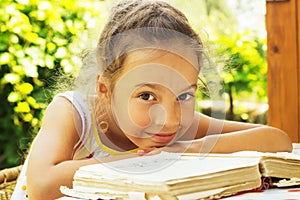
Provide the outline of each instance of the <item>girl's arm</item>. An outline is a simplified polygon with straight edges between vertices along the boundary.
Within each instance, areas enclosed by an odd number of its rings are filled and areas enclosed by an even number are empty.
[[[189,129],[185,138],[192,137],[196,139],[192,142],[182,142],[181,145],[184,145],[188,152],[205,152],[226,153],[238,151],[249,150],[267,152],[292,151],[292,144],[289,137],[284,132],[279,129],[272,127],[263,125],[230,121],[224,120],[220,120],[209,117],[199,113],[196,113],[194,122],[190,129]],[[194,136],[188,135],[188,133],[194,133]]]
[[[59,190],[60,185],[65,185],[71,187],[72,179],[75,172],[79,167],[88,164],[97,163],[96,159],[72,160],[73,147],[79,139],[78,133],[80,133],[81,125],[77,111],[67,99],[60,97],[55,99],[51,102],[46,110],[43,121],[43,124],[38,134],[34,140],[30,151],[30,155],[28,163],[27,176],[27,187],[29,199],[35,200],[36,199],[54,199],[62,195]]]

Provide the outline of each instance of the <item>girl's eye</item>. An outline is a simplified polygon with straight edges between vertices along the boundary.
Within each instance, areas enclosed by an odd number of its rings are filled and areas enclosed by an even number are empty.
[[[143,93],[139,95],[139,99],[140,97],[141,99],[146,101],[150,101],[155,99],[154,96],[149,93]]]
[[[178,101],[183,101],[188,100],[193,97],[194,97],[194,95],[187,93],[183,93],[185,94],[182,94],[179,96],[177,98]]]

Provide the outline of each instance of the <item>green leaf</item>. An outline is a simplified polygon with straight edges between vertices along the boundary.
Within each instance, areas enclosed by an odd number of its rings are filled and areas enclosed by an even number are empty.
[[[8,101],[11,102],[16,102],[20,100],[21,98],[21,96],[19,92],[13,92],[9,93],[9,94],[7,98]]]
[[[16,107],[14,109],[15,112],[20,113],[26,113],[30,112],[30,108],[28,103],[26,102],[18,102]]]
[[[6,83],[16,84],[16,83],[20,82],[20,76],[17,74],[12,73],[8,73],[7,75],[6,73],[3,79],[3,82]]]
[[[23,94],[27,95],[31,93],[32,92],[34,88],[33,87],[30,83],[23,83],[17,87],[19,91]]]

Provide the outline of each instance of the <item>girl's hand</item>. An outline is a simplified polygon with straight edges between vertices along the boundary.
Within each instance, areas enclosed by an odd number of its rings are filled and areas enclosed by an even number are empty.
[[[149,148],[138,150],[137,153],[139,156],[150,155],[156,154],[161,152],[161,148],[157,148],[153,147],[154,148]]]

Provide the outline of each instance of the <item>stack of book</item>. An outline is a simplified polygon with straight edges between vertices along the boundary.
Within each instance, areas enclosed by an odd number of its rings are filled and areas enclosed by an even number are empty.
[[[262,181],[264,177],[268,177],[268,186],[273,187],[283,187],[287,186],[300,185],[300,156],[292,153],[271,153],[249,152],[248,151],[229,154],[183,154],[162,152],[159,154],[148,156],[142,156],[105,163],[90,165],[82,167],[75,173],[73,183],[73,188],[61,187],[61,192],[67,196],[85,199],[136,199],[157,200],[162,199],[170,200],[215,199],[236,194],[243,191],[250,191],[259,188],[266,184]]]

